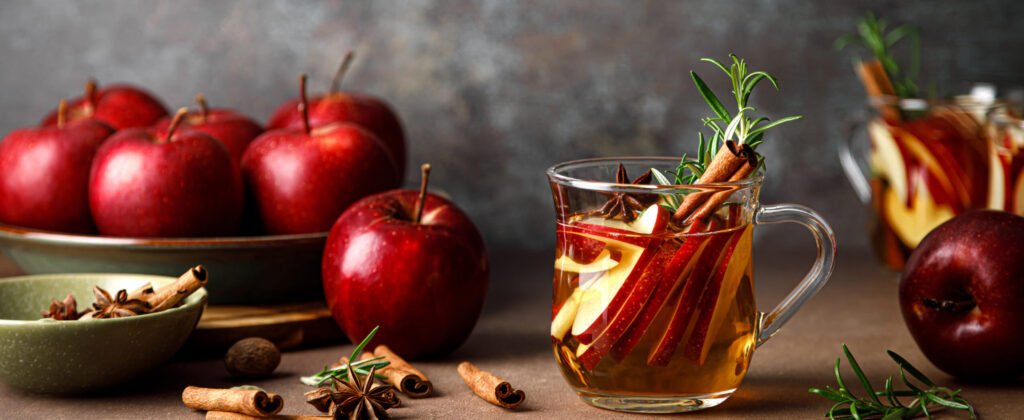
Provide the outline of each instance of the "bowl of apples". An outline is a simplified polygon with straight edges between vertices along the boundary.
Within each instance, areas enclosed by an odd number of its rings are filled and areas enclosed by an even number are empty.
[[[90,80],[82,97],[64,101],[37,126],[14,129],[0,143],[0,247],[18,267],[28,274],[99,272],[173,275],[201,263],[215,275],[207,288],[213,304],[289,302],[322,297],[320,266],[328,230],[340,214],[358,198],[400,186],[405,154],[403,131],[395,113],[382,100],[366,95],[338,90],[340,76],[350,59],[348,55],[329,92],[307,100],[304,75],[300,75],[300,99],[285,101],[264,126],[233,110],[207,108],[205,99],[198,95],[199,110],[180,109],[171,117],[159,100],[144,90],[130,85],[113,85],[100,89]]]

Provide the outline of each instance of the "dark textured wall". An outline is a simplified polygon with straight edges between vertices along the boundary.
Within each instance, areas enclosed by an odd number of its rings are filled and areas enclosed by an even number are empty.
[[[863,94],[851,69],[850,52],[836,53],[830,44],[836,36],[852,30],[855,19],[868,9],[921,27],[924,51],[923,75],[947,93],[964,89],[973,81],[989,81],[1003,87],[1024,85],[1024,1],[574,1],[365,1],[361,2],[179,1],[125,1],[3,1],[0,9],[0,133],[35,122],[63,96],[77,96],[85,77],[94,76],[102,82],[127,81],[144,85],[164,98],[169,107],[189,105],[194,92],[204,92],[213,105],[237,107],[263,121],[280,101],[295,95],[297,72],[309,72],[312,90],[324,90],[343,52],[354,48],[359,56],[345,84],[389,99],[404,120],[411,148],[410,174],[425,160],[434,164],[433,186],[446,190],[475,219],[490,246],[552,247],[553,211],[543,170],[554,163],[575,158],[632,154],[676,155],[693,150],[700,117],[709,113],[686,73],[695,68],[720,89],[725,87],[710,65],[697,62],[703,55],[723,59],[732,51],[747,59],[754,68],[767,70],[779,78],[782,92],[755,92],[755,103],[771,117],[802,113],[805,119],[773,131],[762,149],[770,166],[762,202],[799,202],[818,209],[833,223],[843,246],[864,244],[863,211],[842,175],[836,157],[836,144],[850,113],[861,108]]]

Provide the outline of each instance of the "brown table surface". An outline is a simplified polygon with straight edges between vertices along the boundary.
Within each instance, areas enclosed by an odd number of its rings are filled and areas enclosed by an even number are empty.
[[[997,419],[1021,418],[1020,410],[1024,409],[1024,381],[993,385],[960,382],[936,370],[916,347],[899,314],[897,299],[897,275],[882,268],[866,250],[841,249],[835,274],[829,284],[797,314],[781,332],[758,350],[748,374],[738,391],[721,406],[685,416],[712,419],[817,419],[829,408],[830,402],[807,393],[808,388],[835,384],[830,370],[846,342],[877,386],[897,369],[884,353],[887,348],[899,352],[940,384],[965,388],[964,395],[974,405],[982,418]],[[426,399],[403,398],[402,407],[388,411],[395,418],[484,418],[507,417],[601,419],[628,415],[590,407],[579,400],[564,382],[555,364],[548,337],[552,253],[492,251],[492,282],[484,313],[471,337],[460,349],[444,360],[414,363],[435,382],[436,395]],[[57,397],[29,394],[0,384],[0,418],[99,418],[173,418],[202,419],[204,414],[187,409],[179,398],[185,386],[227,387],[244,384],[228,376],[219,360],[176,360],[132,382],[102,394],[85,397]],[[299,383],[298,376],[311,374],[352,349],[350,344],[286,352],[273,378],[248,382],[284,396],[284,414],[316,414],[314,408],[304,403],[303,393],[311,389]],[[775,249],[760,245],[755,255],[755,276],[758,300],[762,310],[770,310],[801,277],[813,259],[811,249]],[[456,364],[468,359],[481,368],[494,372],[527,392],[527,401],[515,410],[505,410],[486,403],[474,396],[457,375]],[[15,271],[8,261],[0,265],[3,274]],[[848,385],[857,383],[851,371],[844,370]],[[967,418],[949,412],[936,418]]]

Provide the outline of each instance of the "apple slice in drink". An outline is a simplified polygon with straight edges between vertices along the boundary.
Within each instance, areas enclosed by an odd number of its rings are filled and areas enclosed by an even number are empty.
[[[582,289],[576,288],[573,292],[558,308],[553,316],[551,327],[551,337],[561,341],[564,337],[571,327],[580,303],[580,297],[582,294]]]
[[[636,267],[636,271],[643,271],[639,278],[631,288],[623,287],[618,291],[620,296],[628,294],[621,306],[615,313],[599,336],[589,344],[585,351],[579,352],[577,357],[581,364],[589,370],[594,368],[620,339],[633,323],[651,298],[653,292],[665,276],[665,271],[681,246],[681,242],[674,240],[665,240],[658,248],[652,260],[642,268]]]
[[[558,244],[557,255],[562,256],[566,255],[575,260],[581,263],[589,263],[594,261],[601,253],[605,248],[605,242],[582,236],[569,233],[562,231],[558,232],[559,239]]]
[[[873,169],[879,171],[887,180],[890,186],[895,192],[897,196],[903,198],[905,202],[908,196],[907,175],[906,166],[902,153],[892,130],[901,130],[883,123],[879,118],[868,124],[868,131],[873,147],[871,157]]]
[[[697,310],[699,314],[684,351],[684,356],[698,365],[702,365],[731,307],[738,287],[746,273],[751,257],[751,240],[752,228],[747,227],[742,232],[735,234],[730,241],[718,266],[713,279],[706,289]]]
[[[584,292],[571,330],[574,337],[582,344],[589,344],[595,340],[622,307],[626,299],[642,276],[644,269],[655,256],[660,239],[636,236],[632,238],[642,240],[647,246],[642,246],[609,238],[603,238],[589,232],[582,235],[606,241],[606,247],[619,251],[621,255],[619,263],[599,277]],[[651,235],[665,231],[670,216],[667,210],[656,204],[649,207],[629,227],[633,229],[631,234]]]
[[[573,272],[582,274],[587,273],[601,273],[610,270],[620,263],[615,257],[621,258],[621,255],[613,255],[606,246],[590,263],[581,263],[571,258],[566,253],[556,259],[554,268],[564,272]]]
[[[611,349],[611,356],[621,362],[635,347],[646,332],[652,321],[661,310],[667,298],[683,285],[679,279],[685,279],[694,269],[706,248],[708,240],[712,235],[696,235],[700,232],[716,231],[724,227],[721,218],[713,217],[709,226],[702,224],[694,224],[688,231],[688,236],[668,264],[655,290],[646,304],[625,333]]]
[[[1016,180],[1014,184],[1012,199],[1012,209],[1015,214],[1020,215],[1024,215],[1024,167],[1016,177]]]
[[[689,330],[700,300],[713,277],[715,269],[720,263],[724,254],[729,252],[728,247],[733,237],[739,237],[738,232],[730,231],[723,231],[710,234],[704,249],[698,259],[696,266],[691,270],[688,278],[683,286],[673,313],[668,324],[657,343],[648,356],[648,366],[666,366]]]

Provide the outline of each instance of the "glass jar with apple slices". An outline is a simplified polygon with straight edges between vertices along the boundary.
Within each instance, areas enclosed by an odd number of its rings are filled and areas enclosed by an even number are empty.
[[[754,349],[773,334],[826,280],[832,268],[835,247],[829,226],[810,210],[799,206],[760,206],[757,199],[763,177],[757,176],[734,182],[681,185],[648,185],[652,171],[670,171],[679,164],[678,158],[614,158],[566,162],[548,170],[556,206],[557,248],[554,270],[551,339],[557,361],[567,382],[587,403],[610,409],[641,412],[677,412],[711,407],[724,401],[736,390],[747,371]],[[809,226],[820,246],[817,263],[797,289],[770,314],[759,312],[755,303],[752,264],[752,234],[755,224],[793,221]],[[702,197],[688,217],[674,217],[687,197]],[[634,183],[626,180],[626,173],[648,171]]]

